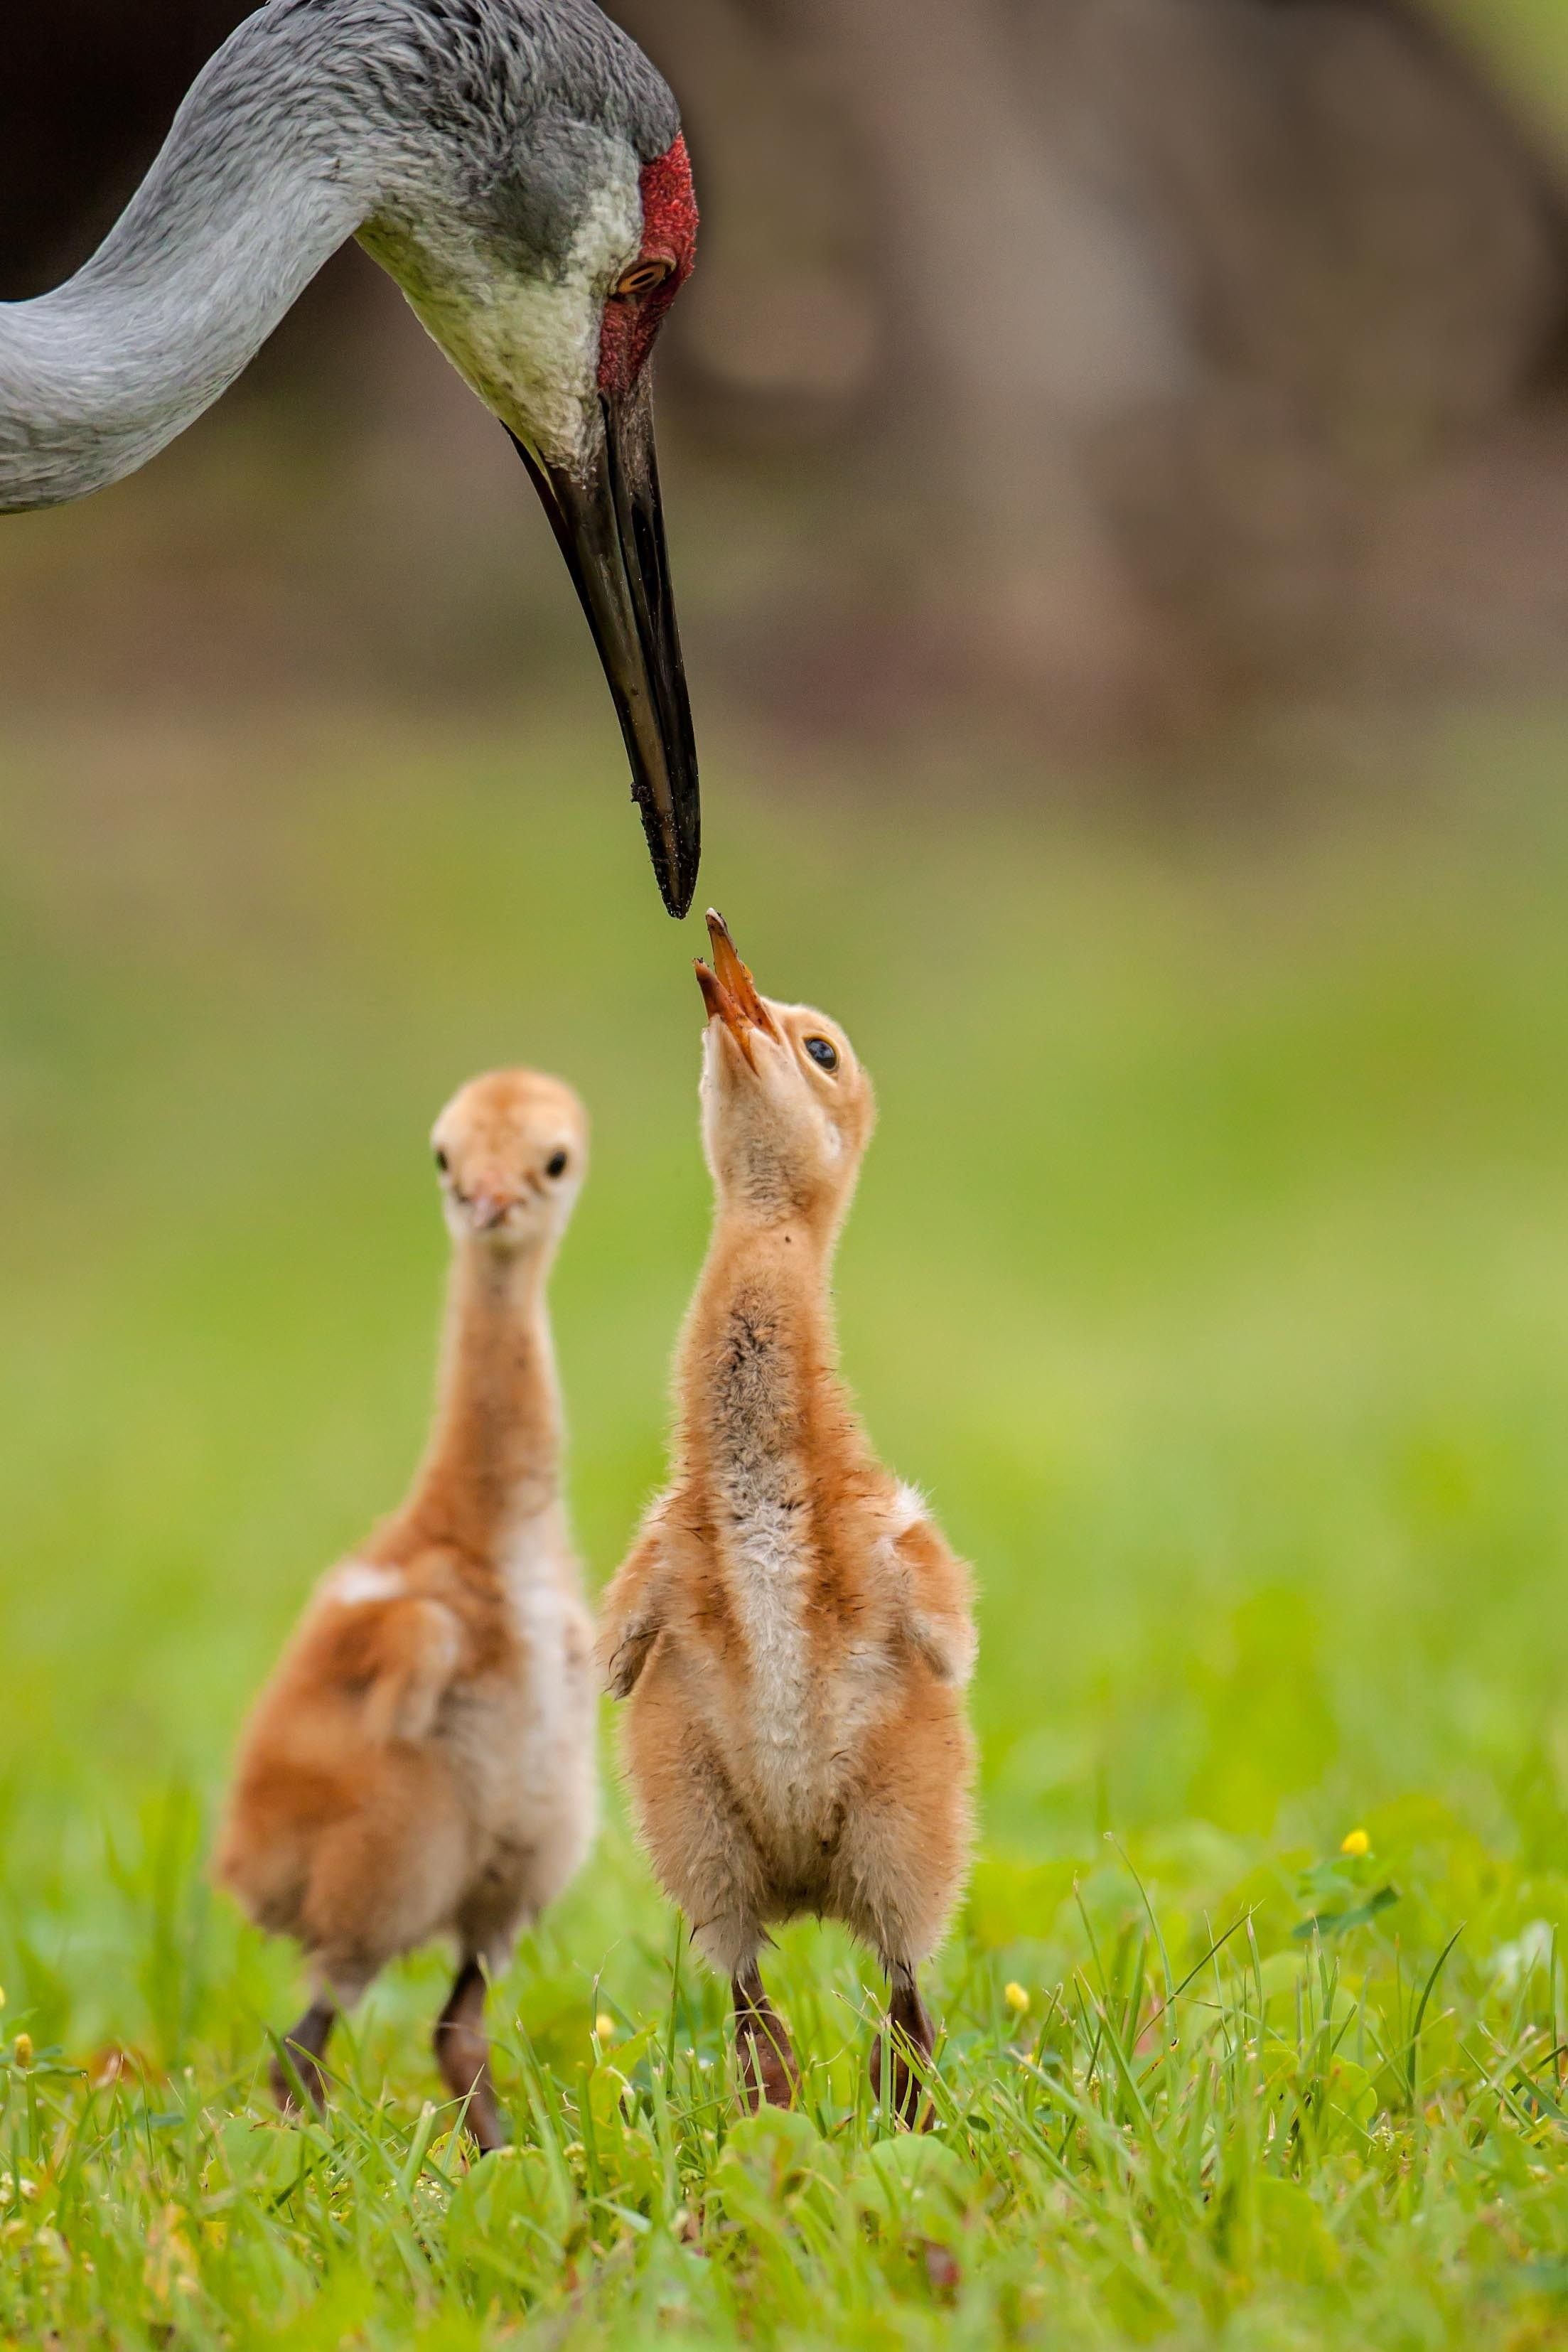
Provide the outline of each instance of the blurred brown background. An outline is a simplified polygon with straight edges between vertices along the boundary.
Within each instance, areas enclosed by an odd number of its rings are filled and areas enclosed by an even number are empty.
[[[698,685],[796,724],[856,728],[977,699],[1075,743],[1162,740],[1258,694],[1550,676],[1568,619],[1568,176],[1502,0],[1448,17],[1406,0],[622,0],[615,12],[667,70],[685,106],[706,213],[702,262],[659,362],[675,551]],[[331,265],[237,393],[146,475],[71,513],[7,522],[0,555],[0,686],[9,700],[257,691],[474,698],[593,669],[552,551],[511,453],[369,264],[353,249]],[[149,161],[190,78],[245,10],[243,0],[59,0],[7,12],[8,69],[0,94],[0,296],[21,297],[56,283],[91,250]]]

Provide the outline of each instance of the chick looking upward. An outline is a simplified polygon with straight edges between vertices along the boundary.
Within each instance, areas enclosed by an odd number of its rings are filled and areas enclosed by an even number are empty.
[[[323,2054],[333,2022],[393,1957],[439,1936],[455,1939],[459,1970],[435,2033],[438,2067],[482,2150],[502,2144],[483,2024],[487,1972],[505,1964],[517,1936],[570,1882],[591,1843],[596,1811],[592,1638],[561,1498],[561,1427],[544,1284],[585,1171],[586,1122],[577,1097],[553,1078],[507,1070],[472,1080],[444,1110],[432,1138],[454,1254],[437,1414],[424,1462],[405,1505],[321,1582],[247,1727],[217,1857],[216,1873],[261,1927],[296,1938],[307,1957],[315,1994],[273,2073],[274,2095],[288,2107],[297,2083],[321,2104]]]
[[[916,1495],[879,1465],[837,1373],[830,1262],[875,1119],[871,1087],[842,1030],[818,1013],[761,999],[719,916],[709,914],[714,964],[696,967],[709,1013],[701,1087],[703,1139],[717,1196],[713,1236],[678,1353],[675,1474],[605,1600],[599,1649],[613,1694],[628,1700],[624,1752],[643,1837],[664,1888],[687,1913],[700,1950],[732,1983],[740,2078],[748,2105],[791,2102],[798,2076],[787,2032],[763,1990],[758,1962],[771,1926],[804,1913],[839,1919],[879,1954],[890,1982],[890,2105],[913,2124],[922,2095],[908,2054],[929,2061],[935,2039],[916,1974],[942,1935],[961,1885],[969,1845],[972,1748],[960,1694],[973,1664],[968,1579]],[[882,2090],[881,2037],[871,2064]]]

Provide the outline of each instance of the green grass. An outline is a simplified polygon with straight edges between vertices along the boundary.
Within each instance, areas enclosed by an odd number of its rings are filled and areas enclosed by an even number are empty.
[[[1568,2208],[1560,2050],[1568,1996],[1568,833],[1557,789],[1568,730],[1549,716],[1358,748],[1360,792],[1266,838],[1051,816],[931,751],[912,772],[778,774],[710,745],[710,888],[768,988],[814,996],[844,1019],[879,1081],[883,1118],[840,1271],[846,1358],[886,1456],[924,1485],[982,1579],[984,1832],[971,1898],[933,1986],[945,2029],[936,2135],[890,2138],[862,2087],[873,1979],[836,1931],[792,1930],[773,1975],[811,2064],[804,2115],[736,2124],[718,1993],[689,1961],[614,1807],[596,1856],[495,2001],[513,2154],[468,2168],[427,2059],[440,1958],[395,1972],[362,2013],[327,2126],[282,2128],[258,2095],[268,2034],[295,2012],[296,1970],[205,1890],[202,1850],[237,1718],[313,1576],[399,1493],[421,1436],[443,1251],[423,1136],[450,1087],[490,1060],[531,1057],[574,1078],[596,1114],[596,1165],[555,1288],[580,1529],[595,1581],[609,1572],[660,1469],[666,1359],[706,1228],[693,1106],[700,1011],[683,939],[657,912],[607,731],[458,742],[341,727],[46,732],[7,755],[0,899],[0,1473],[5,1589],[0,1809],[0,2341],[111,2346],[650,2344],[1528,2347],[1568,2337]]]

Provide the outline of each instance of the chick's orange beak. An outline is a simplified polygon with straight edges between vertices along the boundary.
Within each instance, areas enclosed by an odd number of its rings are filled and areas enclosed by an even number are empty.
[[[755,988],[752,974],[739,956],[724,919],[716,910],[709,909],[706,918],[711,944],[712,966],[699,958],[694,965],[710,1020],[721,1019],[754,1067],[751,1038],[754,1031],[776,1036],[776,1025]]]

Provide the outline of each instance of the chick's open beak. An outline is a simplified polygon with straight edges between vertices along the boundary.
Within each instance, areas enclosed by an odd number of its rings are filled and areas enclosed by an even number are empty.
[[[749,1064],[755,1067],[752,1039],[757,1031],[776,1037],[778,1030],[767,1007],[756,990],[751,972],[740,958],[722,916],[709,908],[706,918],[711,945],[712,966],[698,958],[695,967],[710,1020],[720,1019],[740,1045]]]
[[[668,562],[648,385],[645,377],[630,394],[603,394],[594,444],[578,469],[547,465],[512,436],[540,494],[593,633],[620,721],[650,854],[664,901],[672,917],[684,917],[695,890],[700,855],[700,819],[696,748]]]

